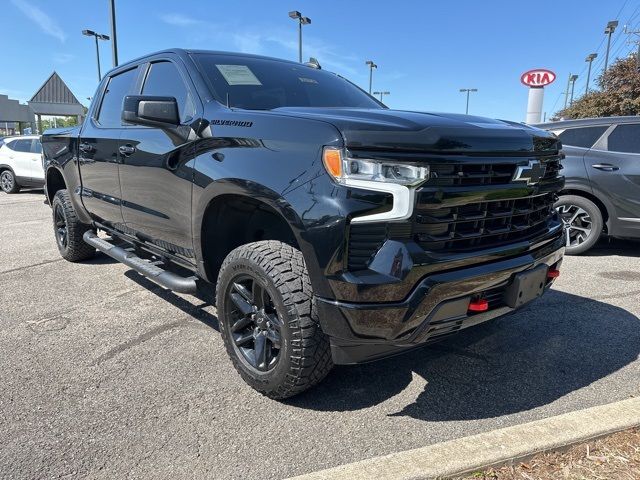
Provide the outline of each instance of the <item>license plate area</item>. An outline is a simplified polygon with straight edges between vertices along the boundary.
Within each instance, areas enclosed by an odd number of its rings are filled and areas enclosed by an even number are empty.
[[[505,290],[504,299],[505,304],[512,308],[517,308],[541,296],[545,288],[547,276],[548,266],[543,264],[530,270],[515,274],[511,282]]]

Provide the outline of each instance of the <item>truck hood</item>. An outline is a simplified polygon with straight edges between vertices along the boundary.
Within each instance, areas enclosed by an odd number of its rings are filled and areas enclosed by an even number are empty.
[[[341,132],[347,147],[351,149],[462,154],[529,154],[556,153],[559,148],[559,142],[553,134],[524,124],[459,114],[431,113],[383,109],[323,108],[291,107],[282,107],[271,111],[284,114],[316,119],[331,123]]]

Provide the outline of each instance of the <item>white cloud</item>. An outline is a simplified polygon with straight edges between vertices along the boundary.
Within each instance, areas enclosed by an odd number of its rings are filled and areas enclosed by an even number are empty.
[[[195,25],[202,23],[200,20],[181,14],[177,13],[169,13],[169,14],[160,15],[160,19],[164,22],[170,25],[181,27],[185,27]]]
[[[18,8],[45,33],[54,37],[63,42],[66,40],[66,35],[60,26],[52,18],[39,8],[23,0],[12,0],[12,3]]]

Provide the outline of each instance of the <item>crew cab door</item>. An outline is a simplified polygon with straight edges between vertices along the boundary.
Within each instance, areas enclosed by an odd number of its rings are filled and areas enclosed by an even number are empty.
[[[120,168],[123,214],[127,229],[134,232],[137,236],[193,263],[193,249],[191,223],[192,168],[194,146],[192,142],[159,128],[143,126],[133,126],[125,130],[119,144],[122,157]],[[163,57],[146,64],[141,95],[172,97],[176,99],[181,122],[185,125],[190,124],[202,107],[187,73],[179,59],[172,57]]]
[[[618,236],[638,236],[640,232],[640,123],[638,124],[619,124],[612,128],[585,156],[587,170],[595,191],[601,192],[609,198],[614,210],[610,215],[615,217],[615,221],[611,222],[614,229],[610,234]]]
[[[121,118],[121,113],[124,97],[135,91],[138,77],[138,66],[115,74],[106,80],[101,93],[101,97],[84,124],[80,134],[79,149],[79,160],[82,185],[82,201],[93,219],[108,224],[123,224],[121,209],[121,195],[119,175],[119,162],[121,157],[118,150],[120,137],[124,128]]]

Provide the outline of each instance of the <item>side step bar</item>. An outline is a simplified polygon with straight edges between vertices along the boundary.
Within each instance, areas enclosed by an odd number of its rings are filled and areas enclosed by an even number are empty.
[[[193,294],[197,291],[196,281],[196,277],[183,277],[163,269],[142,259],[133,253],[112,244],[106,240],[99,237],[92,231],[86,231],[83,236],[84,241],[107,255],[124,264],[163,287],[176,292]]]

